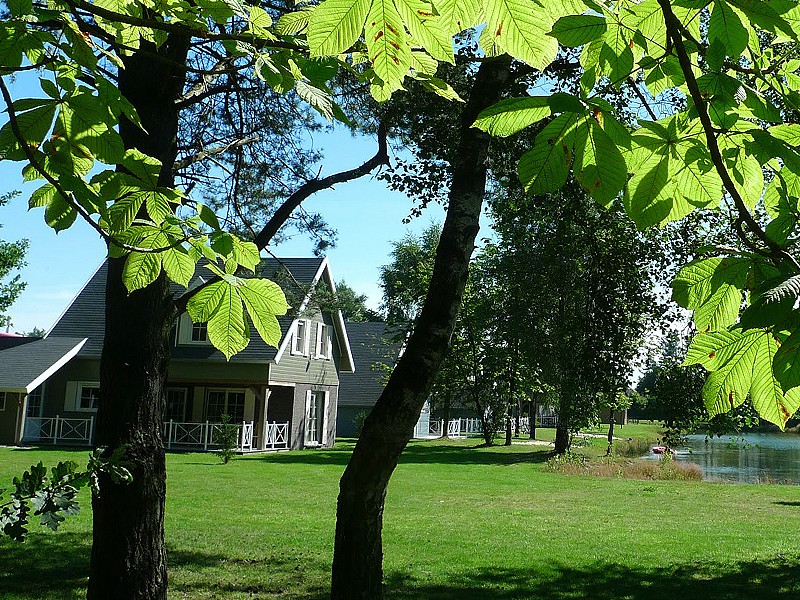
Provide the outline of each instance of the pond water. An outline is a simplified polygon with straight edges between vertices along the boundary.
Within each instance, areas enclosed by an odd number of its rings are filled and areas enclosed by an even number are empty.
[[[703,480],[739,483],[784,483],[800,485],[800,435],[792,434],[747,433],[736,436],[725,436],[707,439],[704,435],[693,435],[688,438],[687,445],[676,452],[675,460],[698,464],[703,470]]]

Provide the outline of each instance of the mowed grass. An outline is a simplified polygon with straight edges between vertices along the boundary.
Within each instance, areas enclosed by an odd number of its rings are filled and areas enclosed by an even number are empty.
[[[476,439],[457,442],[411,442],[390,484],[385,514],[384,545],[387,598],[395,600],[451,599],[624,599],[649,600],[794,599],[800,597],[800,540],[796,534],[800,507],[800,488],[787,486],[740,486],[695,482],[595,478],[544,472],[549,448],[519,444],[511,447],[476,447]],[[328,595],[338,481],[353,445],[341,441],[334,450],[304,451],[237,458],[229,466],[206,454],[169,454],[168,463],[167,539],[171,599],[267,600],[321,600]],[[0,540],[0,599],[79,599],[85,592],[90,546],[90,512],[87,508],[55,534],[36,529],[25,544]],[[6,487],[12,476],[38,460],[51,464],[65,458],[82,461],[88,452],[0,449],[0,487]]]

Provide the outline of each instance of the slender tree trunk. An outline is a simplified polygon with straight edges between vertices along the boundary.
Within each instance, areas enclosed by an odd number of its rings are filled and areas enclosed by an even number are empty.
[[[615,420],[614,410],[612,408],[610,411],[610,420],[608,434],[607,439],[608,443],[606,455],[610,455],[612,450],[613,439]]]
[[[382,547],[382,521],[387,485],[402,452],[412,435],[414,425],[447,350],[467,279],[468,267],[479,225],[479,219],[485,191],[489,135],[470,127],[478,113],[496,102],[510,80],[510,58],[501,57],[484,61],[478,71],[467,102],[462,113],[459,145],[452,165],[452,179],[447,216],[443,227],[428,294],[418,322],[405,350],[377,403],[365,422],[363,431],[341,480],[338,502],[331,593],[332,600],[381,600],[383,596]]]
[[[168,337],[170,326],[176,316],[167,281],[163,274],[152,284],[129,295],[122,280],[125,258],[115,258],[108,261],[105,335],[100,371],[100,404],[97,418],[96,443],[109,453],[122,445],[126,445],[125,458],[133,475],[133,483],[119,486],[105,476],[100,477],[101,495],[93,499],[93,539],[90,578],[87,596],[88,600],[165,600],[167,587],[164,512],[166,485],[165,456],[162,437],[162,417],[169,356]],[[174,185],[172,166],[176,157],[178,113],[174,105],[184,86],[184,71],[172,65],[185,63],[188,46],[187,39],[172,37],[156,52],[171,62],[140,54],[125,58],[125,68],[120,70],[120,90],[136,108],[147,133],[123,119],[119,129],[127,148],[136,148],[163,161],[159,185]]]
[[[513,403],[511,399],[507,402],[506,419],[505,437],[504,446],[512,446],[512,438],[514,422],[513,409]]]
[[[535,441],[536,437],[536,430],[537,408],[537,404],[535,400],[531,400],[529,404],[530,408],[529,409],[530,439]]]

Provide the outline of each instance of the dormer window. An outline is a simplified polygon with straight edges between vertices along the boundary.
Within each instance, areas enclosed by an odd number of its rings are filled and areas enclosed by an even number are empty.
[[[317,331],[315,355],[317,359],[331,359],[331,342],[329,326],[323,323],[317,323]]]
[[[301,319],[297,321],[294,337],[292,341],[292,348],[291,353],[297,355],[308,356],[309,334],[309,321]]]
[[[196,342],[208,342],[208,336],[207,323],[193,323],[192,326],[191,337],[191,341]]]

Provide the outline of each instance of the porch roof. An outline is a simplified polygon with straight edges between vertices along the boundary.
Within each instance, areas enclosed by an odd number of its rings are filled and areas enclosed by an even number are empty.
[[[47,337],[0,350],[0,390],[25,393],[30,393],[73,358],[80,350],[86,342],[86,338],[59,337]]]

